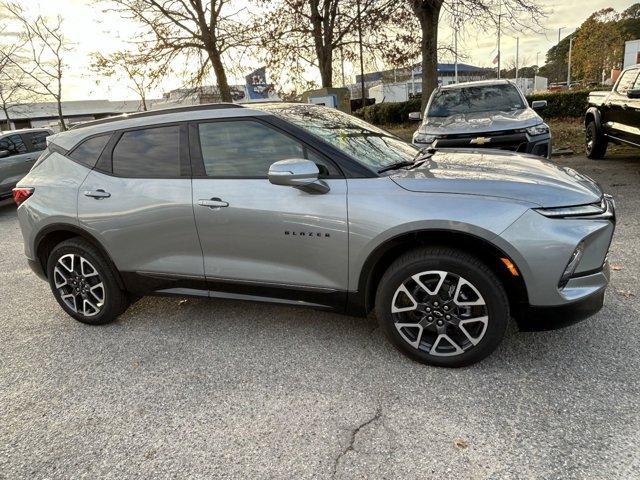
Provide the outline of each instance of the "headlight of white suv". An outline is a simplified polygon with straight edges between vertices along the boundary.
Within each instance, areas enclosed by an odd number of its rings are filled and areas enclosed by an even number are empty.
[[[418,132],[415,132],[413,136],[413,141],[416,143],[425,144],[429,144],[433,143],[436,139],[436,135],[431,135]]]
[[[540,123],[540,124],[529,127],[526,130],[529,135],[533,136],[550,133],[549,132],[549,126],[545,123]]]

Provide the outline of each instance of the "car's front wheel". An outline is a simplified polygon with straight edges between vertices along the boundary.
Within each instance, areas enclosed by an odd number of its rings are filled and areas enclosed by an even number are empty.
[[[587,157],[591,159],[602,159],[605,155],[607,149],[608,143],[606,138],[599,134],[595,121],[591,120],[587,125],[585,131],[585,144]]]
[[[481,261],[463,251],[442,247],[429,247],[414,250],[403,255],[390,266],[379,283],[376,299],[376,314],[381,327],[393,343],[402,351],[420,362],[444,367],[459,367],[472,364],[484,358],[494,351],[504,337],[509,317],[509,304],[503,286],[493,272]]]
[[[87,324],[98,325],[108,323],[114,320],[125,311],[129,304],[128,297],[120,288],[116,279],[114,270],[99,251],[89,242],[79,237],[64,241],[56,246],[49,255],[47,263],[47,275],[53,294],[60,305],[70,316],[79,321]]]

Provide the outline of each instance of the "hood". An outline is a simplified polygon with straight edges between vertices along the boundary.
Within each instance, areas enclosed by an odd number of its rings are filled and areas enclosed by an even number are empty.
[[[452,193],[498,197],[527,202],[542,207],[561,207],[599,202],[603,193],[594,181],[570,168],[561,167],[536,157],[494,150],[465,151],[461,150],[440,150],[418,167],[393,171],[391,179],[404,189],[417,192]]]
[[[525,128],[542,123],[541,117],[531,108],[510,111],[494,111],[471,113],[458,114],[447,117],[427,117],[419,130],[422,133],[433,135],[438,135],[474,133],[480,133]]]

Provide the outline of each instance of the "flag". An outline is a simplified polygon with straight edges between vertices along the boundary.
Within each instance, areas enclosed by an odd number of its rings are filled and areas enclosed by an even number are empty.
[[[493,64],[497,64],[500,58],[500,54],[498,53],[495,57],[492,62]]]

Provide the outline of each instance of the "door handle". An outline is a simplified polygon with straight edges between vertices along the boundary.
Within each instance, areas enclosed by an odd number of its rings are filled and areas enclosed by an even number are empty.
[[[196,202],[200,206],[208,207],[212,209],[217,209],[226,207],[230,206],[228,202],[224,201],[217,197],[209,199],[201,199]]]
[[[105,191],[102,189],[98,189],[96,190],[87,190],[82,193],[86,196],[91,197],[97,199],[109,198],[111,195],[110,193]]]

